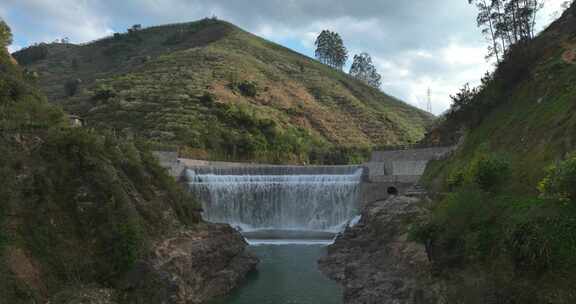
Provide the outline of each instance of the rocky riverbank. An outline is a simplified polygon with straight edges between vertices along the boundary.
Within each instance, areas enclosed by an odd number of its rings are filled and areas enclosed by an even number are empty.
[[[362,218],[358,225],[348,229],[328,248],[328,255],[319,261],[320,270],[331,278],[341,283],[344,289],[344,304],[366,304],[370,303],[389,304],[417,304],[442,303],[440,295],[441,286],[433,281],[430,277],[431,266],[424,246],[408,240],[408,232],[411,224],[427,215],[427,210],[422,207],[423,203],[420,199],[401,196],[395,196],[383,201],[375,202],[365,207],[362,213]]]
[[[163,240],[155,245],[153,255],[147,262],[139,264],[134,270],[127,275],[126,286],[128,290],[133,289],[129,296],[134,303],[201,303],[219,296],[225,295],[238,286],[248,272],[253,271],[258,263],[258,259],[244,252],[247,244],[242,236],[228,225],[212,224],[201,224],[193,230],[185,231],[173,237]]]
[[[254,269],[259,260],[245,252],[246,243],[240,234],[227,225],[211,224],[200,224],[192,230],[183,231],[169,238],[164,239],[153,246],[153,251],[148,258],[137,263],[133,269],[127,273],[116,289],[101,289],[92,287],[78,288],[61,292],[53,298],[53,303],[92,303],[105,304],[128,303],[155,303],[178,304],[203,303],[216,297],[225,295],[238,286],[244,278],[246,274]]]

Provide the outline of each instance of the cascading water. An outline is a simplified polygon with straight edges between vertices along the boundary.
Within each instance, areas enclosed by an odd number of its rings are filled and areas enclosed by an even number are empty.
[[[187,175],[190,190],[203,202],[204,219],[211,222],[226,223],[239,227],[242,231],[273,230],[292,230],[337,232],[357,214],[357,206],[359,195],[362,169],[356,166],[310,167],[282,166],[262,166],[260,167],[204,167],[188,168]]]

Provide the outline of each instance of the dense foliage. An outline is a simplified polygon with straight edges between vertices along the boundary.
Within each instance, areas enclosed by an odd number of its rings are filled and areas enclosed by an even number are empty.
[[[450,158],[433,162],[427,167],[424,182],[438,193],[430,220],[414,229],[412,236],[425,243],[438,273],[450,283],[454,303],[574,303],[576,299],[572,286],[576,278],[576,215],[574,186],[576,182],[576,162],[572,156],[576,148],[573,131],[576,126],[576,110],[574,106],[576,67],[564,58],[564,54],[573,50],[570,46],[575,42],[573,30],[576,25],[576,7],[572,6],[563,17],[534,39],[510,48],[494,73],[486,76],[478,88],[465,87],[454,98],[454,105],[438,128],[459,132],[464,127],[465,136],[461,145]]]
[[[158,238],[196,224],[199,220],[196,203],[166,172],[143,144],[116,132],[72,127],[63,111],[47,102],[34,86],[28,83],[22,69],[11,62],[6,52],[0,52],[0,185],[0,301],[15,304],[49,302],[49,297],[63,290],[85,286],[112,287],[148,252],[150,244]]]
[[[511,182],[506,177],[509,166],[501,157],[483,155],[466,167],[452,174],[446,183],[451,185],[451,192],[434,206],[433,215],[428,221],[415,226],[411,234],[412,238],[427,244],[429,256],[437,268],[442,269],[448,280],[456,280],[457,290],[453,300],[460,301],[465,294],[478,294],[478,298],[494,296],[495,292],[504,301],[515,301],[505,303],[541,303],[544,294],[548,295],[552,293],[557,297],[555,303],[570,303],[576,298],[564,286],[576,279],[573,274],[576,270],[576,210],[573,199],[567,199],[563,191],[559,197],[538,198],[534,196],[512,193],[507,190]],[[499,287],[494,291],[489,283],[471,284],[467,282],[466,273],[457,270],[480,267],[480,271],[476,270],[472,274],[480,281],[492,282]],[[470,298],[464,303],[483,303],[480,299]],[[539,285],[538,291],[525,287]],[[570,167],[569,161],[559,167]],[[555,177],[558,170],[552,170]],[[576,177],[573,171],[570,179]],[[550,184],[548,177],[544,184]],[[554,194],[559,192],[549,189]]]
[[[564,201],[576,202],[576,155],[572,155],[571,157],[549,168],[547,171],[546,177],[541,181],[538,187],[542,194],[548,197]]]

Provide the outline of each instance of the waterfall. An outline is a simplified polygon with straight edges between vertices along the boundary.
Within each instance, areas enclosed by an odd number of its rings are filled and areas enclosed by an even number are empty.
[[[204,211],[203,218],[209,222],[226,223],[239,228],[243,231],[272,230],[291,230],[336,232],[357,215],[357,205],[359,197],[362,168],[355,166],[313,166],[309,167],[287,166],[261,166],[257,167],[190,167],[186,173],[190,191],[202,201]]]

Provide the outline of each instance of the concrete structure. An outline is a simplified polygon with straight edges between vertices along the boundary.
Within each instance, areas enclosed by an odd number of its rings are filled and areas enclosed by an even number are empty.
[[[392,194],[399,193],[404,193],[415,186],[424,172],[429,161],[441,159],[450,154],[456,147],[435,147],[429,148],[382,151],[373,151],[370,161],[364,164],[365,170],[365,177],[363,185],[363,202],[368,203],[384,199]]]
[[[363,180],[361,187],[362,197],[362,203],[365,204],[384,199],[391,195],[399,193],[404,193],[415,186],[424,172],[429,161],[441,159],[450,154],[456,147],[435,147],[433,148],[409,149],[402,150],[380,151],[373,152],[370,161],[361,166],[364,167]],[[176,178],[180,178],[183,174],[186,168],[200,168],[204,167],[221,168],[243,168],[247,167],[262,168],[269,168],[275,166],[260,164],[206,161],[202,160],[183,159],[179,158],[176,152],[154,152],[162,165],[168,169],[170,174]]]
[[[429,161],[440,159],[453,151],[454,147],[438,147],[434,148],[410,149],[405,150],[383,151],[379,151],[373,152],[370,161],[364,165],[368,171],[368,180],[372,182],[389,182],[416,183],[424,172]]]

